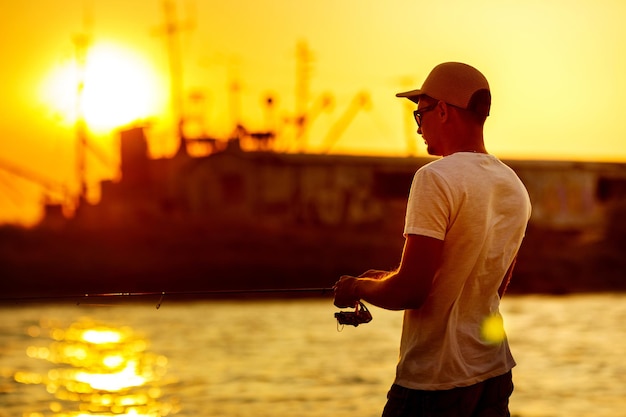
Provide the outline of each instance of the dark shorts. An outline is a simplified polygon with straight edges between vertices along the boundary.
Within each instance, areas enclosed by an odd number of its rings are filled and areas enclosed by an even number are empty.
[[[495,377],[471,386],[439,391],[426,391],[409,389],[393,384],[387,396],[388,400],[381,417],[510,417],[508,406],[509,398],[513,391],[512,375],[510,371],[502,376]]]

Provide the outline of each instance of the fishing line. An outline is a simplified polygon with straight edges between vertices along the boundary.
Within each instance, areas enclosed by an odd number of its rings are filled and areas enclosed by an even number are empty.
[[[135,292],[115,292],[93,293],[71,294],[47,295],[24,296],[8,297],[0,297],[0,303],[22,303],[42,301],[77,300],[77,305],[80,305],[82,301],[101,298],[136,298],[156,296],[160,297],[156,306],[158,310],[166,296],[174,297],[179,296],[200,296],[223,295],[271,294],[292,293],[318,293],[321,295],[328,294],[333,292],[333,288],[275,288],[273,289],[218,290],[173,291],[157,291]]]

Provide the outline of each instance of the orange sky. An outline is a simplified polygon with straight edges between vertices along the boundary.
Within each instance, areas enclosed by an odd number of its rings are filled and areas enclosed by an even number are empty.
[[[209,135],[225,138],[232,129],[236,111],[249,130],[265,129],[268,123],[262,100],[270,93],[276,100],[276,118],[280,120],[295,115],[296,44],[304,40],[313,53],[309,81],[309,106],[326,93],[333,95],[333,106],[315,119],[308,135],[308,151],[317,152],[334,123],[344,114],[355,94],[366,92],[372,104],[359,110],[331,149],[335,152],[405,155],[409,152],[425,155],[423,143],[416,135],[407,101],[394,98],[395,92],[418,87],[433,66],[444,61],[463,61],[478,67],[490,81],[493,98],[492,112],[486,126],[487,149],[501,158],[564,159],[626,161],[626,125],[621,116],[626,98],[626,3],[618,0],[580,1],[565,0],[516,2],[499,0],[428,2],[412,0],[318,0],[311,2],[285,0],[181,1],[176,1],[178,19],[188,24],[180,37],[186,97],[192,92],[203,101],[186,102],[186,110],[203,120],[202,129]],[[115,113],[117,119],[151,118],[150,147],[155,156],[170,155],[175,148],[169,116],[168,60],[164,37],[157,34],[164,21],[162,0],[4,0],[0,17],[0,78],[4,85],[0,109],[0,164],[13,164],[75,191],[75,138],[73,125],[75,86],[57,80],[74,65],[75,49],[71,38],[82,31],[85,14],[91,18],[92,47],[86,60],[99,68],[91,78],[108,87],[99,91],[91,84],[100,115]],[[0,170],[0,222],[34,222],[40,213],[41,188]],[[88,159],[89,184],[117,175],[117,138],[114,118],[104,119],[91,139],[105,157]],[[237,97],[229,93],[229,85],[235,81],[241,86]],[[291,145],[288,133],[283,139],[283,146]]]

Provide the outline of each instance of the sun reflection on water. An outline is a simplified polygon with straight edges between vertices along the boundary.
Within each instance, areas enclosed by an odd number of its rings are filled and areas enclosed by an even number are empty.
[[[164,402],[162,389],[168,361],[166,357],[147,351],[148,341],[136,334],[128,327],[113,327],[84,319],[65,328],[53,323],[43,323],[29,328],[27,334],[35,339],[48,341],[48,346],[32,345],[28,347],[26,353],[29,358],[45,361],[52,366],[46,371],[17,371],[13,377],[17,383],[43,385],[54,398],[49,405],[50,415],[39,412],[25,413],[23,417],[43,417],[49,415],[57,417],[90,417],[113,416],[158,417],[174,414],[180,410],[177,401],[170,399]]]

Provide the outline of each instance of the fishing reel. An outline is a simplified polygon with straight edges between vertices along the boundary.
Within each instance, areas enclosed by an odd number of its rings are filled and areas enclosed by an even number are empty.
[[[364,304],[360,301],[355,307],[355,311],[342,311],[334,313],[337,320],[338,325],[351,325],[356,327],[360,324],[369,323],[372,319],[372,315]]]

